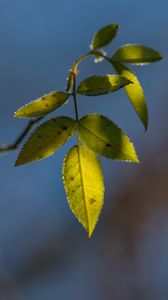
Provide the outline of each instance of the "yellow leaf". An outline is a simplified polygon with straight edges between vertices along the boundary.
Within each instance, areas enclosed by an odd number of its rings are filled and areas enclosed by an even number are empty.
[[[126,44],[119,48],[114,54],[112,58],[112,61],[115,61],[129,63],[140,65],[146,64],[157,61],[161,59],[162,59],[162,55],[158,52],[153,49],[144,46],[133,44]]]
[[[32,117],[36,117],[44,115],[56,109],[65,103],[69,97],[69,94],[66,92],[58,91],[54,91],[36,100],[32,101],[24,106],[20,108],[15,112],[14,116],[17,117],[21,118]]]
[[[92,235],[94,229],[100,214],[102,208],[104,195],[104,184],[101,166],[98,159],[94,153],[84,146],[74,146],[69,152],[65,158],[63,165],[63,179],[66,192],[70,208],[87,232],[89,237]]]
[[[146,102],[144,93],[140,83],[137,78],[136,76],[129,68],[122,64],[118,62],[114,62],[113,65],[118,73],[123,76],[127,78],[133,82],[133,83],[134,84],[125,86],[124,88],[131,103],[133,107],[140,119],[144,125],[145,129],[147,129],[148,123],[148,114]]]
[[[68,140],[74,133],[76,124],[74,120],[70,118],[66,117],[57,117],[57,118],[49,120],[44,123],[34,131],[24,145],[18,157],[16,162],[16,166],[17,166],[28,163],[34,161],[43,159],[50,156]]]
[[[110,93],[114,92],[123,87],[126,85],[131,83],[131,81],[124,77],[119,75],[111,75],[109,74],[105,76],[92,76],[82,81],[77,88],[76,92],[79,94],[85,95],[88,96],[96,96]]]
[[[93,151],[105,157],[117,160],[128,161],[136,163],[140,162],[139,161],[136,152],[132,143],[129,139],[127,135],[113,122],[106,117],[101,115],[95,114],[88,114],[79,120],[79,136],[82,141]]]

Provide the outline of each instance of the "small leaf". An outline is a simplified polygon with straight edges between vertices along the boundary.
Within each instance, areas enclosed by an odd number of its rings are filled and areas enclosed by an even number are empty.
[[[67,196],[69,205],[72,211],[83,226],[87,232],[89,237],[92,235],[94,229],[100,214],[102,208],[104,195],[104,184],[101,166],[98,159],[94,153],[84,146],[74,146],[69,152],[65,158],[62,171],[63,175],[64,186],[66,191]]]
[[[17,117],[25,118],[26,117],[36,117],[47,114],[48,113],[56,109],[62,105],[66,102],[70,95],[68,93],[60,91],[54,91],[38,99],[31,102],[20,108],[15,112],[14,116]]]
[[[79,95],[80,94],[88,96],[96,96],[111,93],[125,86],[126,85],[131,83],[131,81],[124,77],[119,75],[108,75],[104,76],[93,76],[86,79],[80,83],[76,91]]]
[[[133,145],[125,133],[121,129],[117,127],[117,125],[107,118],[101,115],[94,114],[90,114],[83,117],[79,122],[79,136],[82,141],[93,151],[105,157],[117,160],[128,161],[137,163],[139,161]]]
[[[128,63],[137,64],[141,65],[146,64],[157,61],[161,59],[162,59],[162,55],[158,52],[150,48],[144,46],[132,44],[128,44],[124,45],[116,51],[112,58],[112,61],[116,61]]]
[[[110,24],[102,28],[97,32],[93,38],[92,42],[90,46],[93,50],[101,48],[107,46],[112,40],[116,35],[118,31],[119,27],[119,25],[117,24]]]
[[[57,118],[49,120],[44,123],[34,131],[24,145],[18,157],[16,162],[16,166],[17,166],[28,163],[33,161],[40,160],[52,155],[55,151],[59,148],[74,134],[75,130],[75,126],[76,124],[74,120],[70,118],[66,117],[57,117]]]
[[[120,75],[124,76],[133,82],[133,84],[132,85],[128,85],[124,87],[125,90],[132,105],[145,127],[145,129],[147,129],[148,123],[148,114],[146,102],[143,90],[135,74],[128,68],[122,64],[118,62],[113,62],[113,65],[116,70]]]

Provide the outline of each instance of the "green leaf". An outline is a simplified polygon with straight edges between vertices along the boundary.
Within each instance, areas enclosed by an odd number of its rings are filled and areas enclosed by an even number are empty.
[[[117,61],[122,62],[135,64],[140,65],[146,64],[157,61],[161,59],[162,59],[162,55],[158,52],[150,48],[144,46],[132,44],[128,44],[124,45],[115,52],[112,58],[112,61]]]
[[[81,82],[78,87],[76,91],[79,95],[80,94],[88,96],[96,96],[111,93],[125,86],[126,85],[131,83],[131,81],[124,77],[119,75],[107,75],[105,76],[93,76],[86,79]]]
[[[17,110],[14,115],[15,117],[19,117],[23,118],[28,117],[36,117],[44,115],[56,109],[62,105],[66,102],[70,95],[68,93],[60,91],[54,91],[50,93],[29,103],[22,107]]]
[[[57,118],[49,120],[44,123],[34,131],[24,145],[18,157],[16,162],[16,166],[17,166],[28,163],[33,161],[40,160],[52,155],[55,151],[59,148],[74,134],[75,130],[76,124],[74,120],[68,117],[57,117]]]
[[[84,146],[79,146],[75,145],[69,152],[65,158],[62,171],[63,175],[63,180],[68,200],[69,205],[72,211],[79,221],[83,226],[87,232],[89,237],[92,235],[94,229],[100,214],[102,208],[104,195],[104,184],[101,166],[98,159],[94,153]]]
[[[148,123],[148,114],[146,102],[143,90],[135,74],[128,68],[122,64],[118,62],[113,62],[113,65],[116,70],[120,75],[124,76],[133,82],[133,83],[134,84],[125,86],[124,88],[131,103],[134,109],[145,127],[145,129],[147,129]]]
[[[90,46],[93,50],[101,48],[107,46],[112,40],[116,35],[118,31],[119,27],[119,25],[117,24],[110,24],[102,28],[97,32],[93,38],[92,42]]]
[[[136,163],[139,162],[138,158],[133,145],[130,141],[126,134],[114,123],[106,117],[101,115],[93,114],[89,114],[80,119],[79,124],[79,136],[82,141],[93,151],[105,157],[117,160],[128,161]]]

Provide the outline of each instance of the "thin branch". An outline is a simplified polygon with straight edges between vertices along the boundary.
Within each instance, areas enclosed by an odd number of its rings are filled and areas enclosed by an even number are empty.
[[[77,124],[77,126],[79,121],[78,110],[77,104],[76,91],[76,77],[75,73],[72,73],[74,78],[73,79],[73,93],[72,91],[73,95],[74,104],[75,114]]]
[[[4,145],[0,146],[0,153],[1,153],[17,149],[20,144],[25,137],[32,127],[40,121],[43,117],[40,117],[29,121],[26,127],[25,128],[14,142],[14,143],[8,145]]]

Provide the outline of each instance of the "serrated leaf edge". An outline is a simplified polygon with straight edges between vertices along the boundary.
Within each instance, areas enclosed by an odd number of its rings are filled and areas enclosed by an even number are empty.
[[[48,120],[41,124],[31,133],[21,149],[15,163],[15,167],[23,165],[29,163],[31,163],[45,159],[51,156],[60,148],[73,136],[76,130],[75,131],[76,124],[75,120],[69,117],[61,116],[54,118]],[[65,141],[64,144],[63,144],[54,151],[49,155],[47,157],[43,158],[41,158],[25,163],[18,164],[19,160],[19,158],[26,145],[26,144],[34,133],[35,133],[36,130],[41,128],[49,121],[53,120],[57,118],[63,118],[61,117],[68,118],[74,121],[74,126],[72,127],[72,131]]]
[[[42,94],[44,95],[36,99],[32,100],[24,105],[20,107],[15,111],[13,116],[16,118],[31,118],[38,117],[46,115],[63,105],[69,100],[70,95],[71,94],[65,91],[54,90],[47,94]],[[47,113],[35,114],[33,115],[35,116],[17,116],[17,112],[18,113],[23,109],[32,104],[38,101],[43,101],[43,97],[44,98],[48,96],[53,93],[58,93],[56,92],[61,92],[67,94],[67,96],[68,96],[66,100],[56,108],[54,108],[48,112]]]
[[[129,69],[132,74],[136,77],[141,88],[143,92],[144,96],[144,101],[146,106],[146,110],[147,116],[145,117],[147,117],[145,125],[144,123],[140,117],[138,113],[134,107],[129,97],[125,88],[124,86],[124,89],[125,91],[129,100],[130,101],[132,106],[133,106],[133,108],[137,114],[140,120],[143,124],[145,128],[145,132],[147,131],[149,124],[149,116],[148,107],[146,99],[144,92],[144,90],[136,74],[136,73]]]
[[[115,74],[107,74],[105,75],[95,75],[88,77],[80,82],[75,92],[75,93],[85,96],[93,97],[96,96],[101,96],[106,94],[110,94],[113,93],[126,86],[126,85],[133,84],[133,82],[124,76],[117,74],[119,75]],[[122,78],[122,79],[126,79],[127,82],[124,85],[124,83],[119,87],[115,90],[107,92],[103,92],[102,94],[96,94],[98,95],[92,94],[85,94],[82,89],[81,91],[78,90],[81,84],[85,81],[89,79],[95,78],[99,77],[98,78],[102,77],[100,78],[106,78],[106,77],[108,78],[110,76],[116,77],[118,76]],[[103,89],[98,88],[96,89],[95,87],[95,91],[103,91]]]
[[[69,199],[67,190],[63,173],[64,166],[68,157],[69,154],[72,149],[76,147],[78,148],[80,147],[79,145],[75,145],[72,147],[70,149],[64,158],[62,166],[62,179],[64,187],[66,194],[68,205],[70,209],[73,213],[73,214],[78,221],[86,231],[88,235],[88,238],[92,238],[91,237],[97,224],[103,208],[104,204],[104,198],[105,190],[104,179],[102,167],[99,159],[96,153],[89,148],[84,143],[84,147],[86,147],[89,151],[94,153],[96,156],[98,160],[100,168],[101,168],[103,180],[103,187],[104,187],[103,191],[103,195],[102,206],[98,216],[97,217],[94,227],[91,232],[85,228],[80,220],[77,216],[72,210],[71,208],[70,199]],[[87,217],[89,220],[88,216],[88,212],[87,215]],[[78,155],[79,155],[79,151],[77,150],[78,151]],[[86,209],[86,204],[85,207]],[[87,208],[86,211],[87,213]]]
[[[82,120],[84,117],[92,115],[101,116],[102,118],[106,118],[109,121],[113,122],[117,128],[118,129],[122,131],[122,132],[127,138],[130,144],[132,145],[135,152],[135,154],[136,160],[133,161],[130,159],[131,160],[127,159],[118,159],[107,157],[95,152],[92,148],[88,147],[90,146],[88,145],[81,139],[83,142],[91,151],[96,153],[96,154],[106,158],[111,159],[116,161],[120,161],[132,163],[140,163],[140,161],[137,154],[136,149],[133,143],[128,136],[116,123],[112,121],[107,117],[101,114],[98,114],[94,113],[92,114],[88,114],[84,116],[79,120],[79,126],[83,127],[84,129],[89,131],[89,129],[84,127],[80,125],[80,120]],[[120,153],[125,153],[124,151]],[[128,154],[125,155],[128,156]],[[97,137],[96,134],[95,136]]]
[[[94,36],[93,37],[89,46],[90,49],[94,51],[94,50],[101,49],[105,47],[110,44],[113,39],[116,38],[117,35],[120,28],[120,25],[117,23],[110,23],[112,24],[108,24],[104,26],[95,32]],[[109,42],[105,45],[99,48],[93,48],[93,42],[98,32],[102,30],[102,29],[108,27],[106,26],[110,26],[111,25],[115,25],[117,28],[116,35],[109,41],[111,42]]]
[[[126,43],[124,44],[117,49],[111,58],[111,61],[119,61],[120,63],[120,60],[115,59],[115,55],[118,51],[119,50],[125,47],[131,46],[135,46],[142,47],[146,48],[158,53],[160,56],[160,58],[155,61],[155,60],[153,61],[137,63],[135,62],[124,62],[126,63],[137,66],[143,66],[147,65],[151,63],[157,62],[157,61],[162,59],[163,57],[163,55],[159,52],[151,47],[138,44],[134,43]]]

